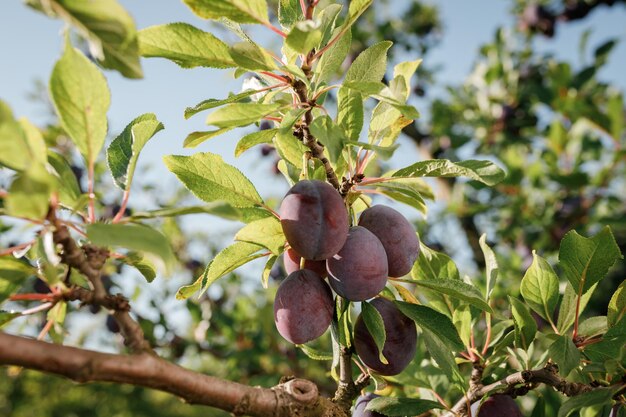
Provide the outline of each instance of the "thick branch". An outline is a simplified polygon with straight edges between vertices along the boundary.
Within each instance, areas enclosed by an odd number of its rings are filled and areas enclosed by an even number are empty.
[[[560,392],[567,396],[575,396],[593,390],[592,386],[585,384],[570,382],[558,375],[558,368],[553,364],[547,364],[543,369],[529,370],[518,372],[486,386],[481,385],[469,393],[469,402],[473,403],[479,400],[484,396],[497,390],[507,393],[521,395],[540,384],[545,384],[553,387]],[[467,402],[465,397],[460,399],[444,417],[467,416]],[[521,384],[522,388],[518,388]]]
[[[148,353],[141,353],[129,356],[102,353],[43,342],[0,332],[0,365],[13,365],[63,376],[82,383],[96,381],[124,383],[156,389],[179,396],[189,403],[209,406],[222,409],[237,415],[247,415],[260,417],[297,416],[315,417],[348,416],[341,408],[319,394],[315,384],[307,380],[295,379],[271,388],[252,387],[190,371]]]

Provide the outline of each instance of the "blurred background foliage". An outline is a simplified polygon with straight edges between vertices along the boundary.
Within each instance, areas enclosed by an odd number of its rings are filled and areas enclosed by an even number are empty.
[[[445,23],[436,3],[413,0],[393,4],[402,8],[391,15],[384,12],[391,2],[378,0],[355,28],[352,58],[369,45],[386,38],[395,42],[395,61],[407,55],[424,57],[424,65],[420,68],[414,96],[423,118],[403,131],[419,147],[414,159],[443,158],[454,160],[476,157],[494,159],[509,172],[506,181],[492,188],[454,179],[438,179],[435,185],[438,203],[427,221],[416,224],[425,243],[452,255],[469,250],[472,260],[468,269],[479,277],[484,261],[477,239],[486,232],[500,263],[500,289],[503,293],[516,294],[523,273],[530,263],[532,250],[554,261],[561,238],[571,228],[586,236],[596,233],[602,225],[610,225],[623,254],[626,250],[626,138],[622,123],[624,112],[623,92],[599,77],[617,40],[613,39],[597,45],[588,45],[588,32],[579,40],[581,60],[567,63],[534,48],[534,37],[553,37],[559,26],[588,17],[596,7],[613,7],[616,13],[624,13],[624,1],[606,0],[510,1],[513,24],[496,31],[492,41],[483,45],[466,80],[460,85],[441,86],[428,57],[445,36]],[[328,362],[315,362],[277,335],[272,318],[273,284],[268,292],[257,286],[242,285],[241,275],[251,272],[245,269],[229,277],[199,299],[173,303],[177,282],[191,282],[220,246],[219,237],[186,232],[177,219],[167,219],[160,226],[171,239],[182,267],[175,283],[139,294],[140,283],[129,280],[124,268],[107,270],[109,287],[132,298],[145,333],[163,356],[184,366],[240,382],[267,386],[275,384],[282,376],[295,375],[315,380],[327,394],[335,388],[328,374]],[[22,417],[222,416],[225,412],[185,406],[169,395],[135,387],[106,384],[77,385],[59,378],[14,368],[1,368],[0,373],[0,416]],[[69,328],[85,346],[102,350],[118,350],[123,345],[105,311],[75,312]],[[626,266],[622,260],[595,292],[586,313],[590,315],[605,314],[608,297],[626,275]],[[113,191],[102,163],[100,167],[99,196],[102,209],[117,213]],[[52,119],[46,130],[46,141],[62,153],[71,154],[70,142]],[[163,205],[193,201],[186,191],[178,189],[157,199]],[[547,416],[556,415],[560,397],[546,393]],[[0,223],[0,228],[19,235],[20,225]],[[44,324],[23,320],[21,332]],[[280,266],[271,271],[275,282],[285,275]],[[33,280],[25,291],[47,291]],[[415,377],[428,378],[428,369],[415,369]],[[84,172],[74,166],[74,172],[84,185]],[[45,87],[37,86],[35,95],[45,98]],[[153,187],[148,182],[140,193],[148,196]],[[329,346],[326,334],[315,346]],[[454,65],[454,56],[444,65]]]

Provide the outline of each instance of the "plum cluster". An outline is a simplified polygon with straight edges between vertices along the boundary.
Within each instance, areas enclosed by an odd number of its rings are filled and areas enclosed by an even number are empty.
[[[350,301],[364,301],[377,296],[384,288],[389,277],[400,277],[409,273],[419,253],[419,239],[412,225],[397,210],[376,204],[362,212],[357,225],[351,227],[347,208],[339,193],[327,183],[315,180],[303,180],[293,186],[286,195],[280,207],[281,226],[289,246],[284,255],[284,265],[288,276],[279,286],[274,304],[275,321],[279,333],[292,343],[301,344],[316,339],[324,333],[332,321],[334,304],[331,288],[338,295]],[[383,319],[387,335],[383,353],[388,363],[382,363],[375,343],[362,319],[358,319],[355,328],[355,347],[364,364],[382,374],[391,375],[401,372],[414,356],[416,344],[416,325],[398,310],[392,302],[379,297],[370,302]]]

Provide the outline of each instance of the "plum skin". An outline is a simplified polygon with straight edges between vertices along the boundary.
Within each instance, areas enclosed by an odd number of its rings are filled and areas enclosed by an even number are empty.
[[[288,275],[300,269],[300,261],[303,257],[291,248],[289,248],[284,252],[283,259],[285,270]],[[316,272],[321,278],[325,278],[327,276],[326,263],[325,261],[321,261],[305,260],[304,265],[304,269],[307,269]]]
[[[356,226],[350,228],[346,242],[338,253],[326,261],[329,283],[336,293],[350,301],[362,301],[374,297],[385,287],[388,276],[387,257],[383,245],[374,234],[362,227]]]
[[[277,329],[284,338],[294,344],[302,344],[315,339],[322,335],[329,327],[333,316],[334,306],[332,293],[327,283],[316,273],[306,269],[302,269],[291,274],[281,282],[276,294],[274,302],[274,318]]]
[[[384,415],[374,411],[366,410],[368,403],[375,398],[380,397],[380,396],[373,393],[367,393],[358,397],[355,403],[354,409],[352,417],[385,417]]]
[[[419,254],[419,239],[411,223],[400,213],[394,209],[383,205],[377,205],[364,210],[361,215],[359,221],[359,225],[371,231],[381,242],[387,255],[388,262],[389,277],[402,277],[410,272]]]
[[[479,417],[499,417],[503,416],[510,417],[523,417],[519,407],[516,403],[510,396],[502,394],[497,394],[490,397],[481,404],[478,402],[472,404],[472,415]]]
[[[379,359],[378,349],[361,315],[357,320],[354,330],[354,346],[359,357],[367,367],[383,375],[396,375],[403,371],[414,358],[417,345],[417,330],[414,322],[400,311],[391,301],[378,297],[369,302],[381,315],[384,323],[386,338],[383,348],[383,353],[389,364],[382,363]]]
[[[349,223],[348,213],[343,200],[337,191],[330,184],[317,180],[303,180],[294,185],[286,195],[281,204],[280,209],[281,224],[287,241],[294,250],[307,260],[324,260],[336,254],[344,244],[347,238]]]

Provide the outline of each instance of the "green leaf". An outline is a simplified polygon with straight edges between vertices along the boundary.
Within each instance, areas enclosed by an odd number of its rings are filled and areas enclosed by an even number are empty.
[[[123,262],[137,269],[144,277],[149,284],[156,278],[156,269],[153,263],[144,257],[141,253],[137,252],[128,252],[126,256],[120,259]]]
[[[236,66],[229,53],[228,45],[210,33],[201,30],[187,23],[172,23],[163,25],[152,26],[139,31],[139,50],[141,55],[145,57],[156,57],[168,59],[185,68],[201,67],[222,68],[228,68]]]
[[[578,332],[579,335],[585,338],[589,338],[602,335],[607,332],[608,328],[606,316],[595,316],[587,319],[579,323]]]
[[[626,280],[621,283],[612,296],[609,302],[607,314],[607,323],[608,327],[612,327],[623,318],[626,317]]]
[[[352,0],[349,5],[348,14],[341,27],[341,32],[347,32],[350,28],[356,21],[369,7],[373,2],[373,0]]]
[[[264,23],[269,22],[268,15],[267,4],[265,0],[183,0],[186,5],[197,15],[203,18],[215,20],[226,18],[238,23]]]
[[[191,214],[211,214],[229,220],[234,220],[247,222],[251,219],[255,220],[259,218],[270,216],[270,212],[262,208],[236,208],[229,204],[221,201],[217,201],[203,206],[173,207],[140,212],[141,211],[134,212],[130,218],[133,220],[148,219],[163,217],[176,217]]]
[[[234,103],[228,104],[218,109],[208,116],[206,123],[221,128],[230,128],[244,126],[257,122],[263,118],[281,109],[283,105],[278,103],[268,104],[250,102],[252,103]]]
[[[345,87],[341,87],[338,92],[337,99],[337,124],[342,127],[347,137],[351,140],[356,141],[358,140],[363,126],[364,118],[363,100],[361,94]]]
[[[238,231],[235,236],[235,240],[252,243],[262,246],[270,250],[276,256],[280,255],[283,251],[286,240],[282,228],[280,221],[275,216],[271,216],[266,218],[254,221],[248,224]]]
[[[433,330],[422,328],[422,338],[424,341],[427,349],[431,356],[451,382],[455,383],[459,386],[463,386],[465,384],[464,379],[460,372],[454,356],[450,348],[441,338],[437,330]]]
[[[402,129],[411,123],[411,120],[405,118],[397,108],[389,103],[381,102],[376,105],[373,111],[368,132],[368,142],[377,144],[381,146],[391,146],[397,139],[402,131]]]
[[[44,165],[47,163],[47,154],[48,150],[41,131],[26,118],[20,118],[18,122],[24,133],[24,137],[30,152],[29,167],[32,163],[36,163]]]
[[[336,28],[337,28],[338,18],[343,7],[341,4],[329,4],[321,10],[315,18],[320,21],[320,27],[322,31],[322,37],[319,44],[316,49],[321,49],[325,45],[326,45],[331,38]],[[341,42],[344,38],[342,38],[336,42]]]
[[[0,310],[0,328],[1,328],[6,324],[15,318],[21,316],[21,313],[17,312],[10,312],[2,310]]]
[[[235,151],[235,156],[238,157],[244,152],[254,146],[260,144],[267,144],[272,143],[273,139],[277,133],[278,129],[268,129],[251,133],[246,135],[240,139],[236,146]]]
[[[453,312],[453,322],[465,346],[470,346],[471,340],[471,334],[472,330],[471,321],[471,310],[469,306],[464,306],[455,308]]]
[[[66,42],[64,54],[54,67],[50,81],[50,93],[62,127],[69,135],[88,164],[93,164],[103,146],[107,132],[107,113],[110,103],[110,94],[105,78],[95,65],[76,49],[71,46],[68,38]]]
[[[360,53],[351,65],[346,74],[344,82],[369,82],[367,81],[377,82],[381,80],[385,74],[387,66],[387,51],[392,46],[392,42],[388,41],[383,41],[373,45]],[[354,1],[350,5],[351,9]]]
[[[371,400],[366,406],[366,410],[377,412],[387,416],[397,416],[418,415],[434,409],[444,409],[440,403],[428,400],[411,398],[378,397],[377,397]]]
[[[559,367],[559,374],[565,378],[574,369],[580,365],[581,354],[569,335],[561,335],[549,346],[549,356]]]
[[[483,253],[485,259],[486,269],[486,280],[485,297],[488,301],[494,288],[498,276],[499,268],[495,255],[492,249],[487,245],[486,240],[486,234],[483,234],[479,240],[479,244]],[[557,287],[557,299],[558,297],[558,285]]]
[[[429,330],[435,334],[451,351],[462,351],[464,347],[463,343],[458,334],[451,320],[446,316],[428,307],[422,305],[418,305],[401,301],[394,301],[395,305],[399,308],[402,313],[413,320],[420,328]]]
[[[170,155],[163,158],[168,169],[175,174],[182,183],[197,197],[205,202],[224,201],[235,207],[252,207],[264,203],[253,184],[236,168],[224,162],[221,156],[210,153],[198,153],[191,156],[184,156]]]
[[[512,315],[515,325],[515,338],[517,346],[522,349],[527,350],[534,339],[537,331],[537,324],[525,305],[521,301],[516,298],[510,296],[508,297],[511,307]]]
[[[319,84],[326,83],[336,76],[339,71],[349,52],[352,41],[351,31],[347,31],[345,35],[343,36],[326,51],[324,52],[315,69],[315,78]],[[340,27],[333,32],[333,37],[337,36],[341,30]]]
[[[233,61],[241,68],[251,71],[257,71],[261,70],[270,71],[277,69],[277,65],[271,55],[261,47],[253,43],[244,41],[242,42],[236,43],[229,48],[229,53]]]
[[[163,263],[165,267],[169,269],[176,261],[175,256],[167,239],[162,233],[146,225],[130,224],[110,224],[97,223],[87,225],[86,231],[87,237],[93,244],[106,247],[116,246],[121,247],[135,251],[152,254],[159,258]]]
[[[393,181],[387,181],[375,184],[374,184],[380,192],[395,200],[406,204],[417,209],[426,215],[427,211],[427,207],[424,198],[430,198],[434,197],[431,189],[425,181],[420,178],[400,178]]]
[[[55,180],[42,164],[34,163],[25,171],[18,174],[13,181],[4,200],[6,211],[9,215],[31,219],[42,219],[47,215],[49,208],[49,198],[54,189]]]
[[[207,267],[201,278],[202,280],[202,289],[205,289],[221,277],[233,271],[239,267],[259,257],[266,256],[258,251],[264,248],[262,246],[246,242],[236,242],[219,252]]]
[[[323,144],[328,151],[331,164],[337,164],[341,156],[347,140],[343,130],[339,126],[335,124],[329,116],[324,115],[314,119],[309,128],[312,134],[316,137],[319,142]]]
[[[50,12],[52,16],[61,18],[76,28],[90,43],[90,51],[104,68],[117,70],[127,78],[142,78],[143,75],[139,59],[136,28],[132,18],[126,10],[115,0],[91,0],[87,2],[79,0],[29,0],[28,4],[39,10]]]
[[[257,93],[255,90],[247,90],[237,94],[230,94],[228,98],[224,99],[208,99],[203,101],[192,107],[186,107],[184,114],[185,118],[187,119],[196,114],[202,111],[218,107],[223,105],[245,100],[245,99]]]
[[[593,390],[570,398],[563,402],[558,410],[557,417],[567,417],[575,411],[582,409],[580,408],[596,405],[601,405],[610,404],[614,391],[614,390],[606,388],[597,388]]]
[[[565,290],[559,309],[559,314],[557,322],[557,328],[561,334],[567,331],[571,325],[575,322],[577,293],[569,283],[566,286]],[[588,292],[582,295],[580,305],[580,313],[583,312],[597,285],[596,283]]]
[[[282,27],[287,28],[291,28],[299,19],[301,15],[301,11],[300,4],[298,0],[279,0],[278,5],[278,19]]]
[[[417,280],[453,279],[458,281],[460,278],[458,268],[452,259],[447,255],[429,248],[420,241],[420,249],[418,258],[411,271],[411,277]]]
[[[184,141],[183,146],[186,148],[194,148],[205,141],[215,137],[223,134],[233,129],[234,128],[223,128],[211,131],[196,131],[188,134]]]
[[[131,185],[138,158],[141,151],[147,142],[157,133],[164,128],[163,124],[159,122],[154,114],[150,113],[146,113],[136,118],[128,124],[122,132],[112,141],[107,150],[107,159],[108,165],[116,185],[123,190],[129,190]]]
[[[10,107],[0,99],[0,107],[2,110],[2,119],[0,119],[0,166],[4,166],[17,171],[22,171],[29,167],[32,159],[34,155],[27,143],[26,135],[21,126],[14,118]]]
[[[59,192],[59,198],[61,203],[69,207],[75,207],[81,195],[80,188],[76,176],[72,170],[71,166],[67,160],[61,155],[51,150],[47,152],[48,162],[51,165],[55,172],[57,177],[57,182],[56,187]]]
[[[561,242],[559,250],[559,263],[565,276],[578,294],[584,294],[596,283],[603,279],[616,260],[623,258],[609,227],[607,226],[592,238],[585,238],[573,230],[567,233]]]
[[[607,111],[610,122],[610,132],[613,138],[618,142],[621,137],[622,133],[624,129],[624,100],[622,94],[612,94],[609,98],[607,105]]]
[[[36,269],[24,260],[15,258],[12,256],[0,256],[0,302],[3,302],[19,288],[25,280],[31,276],[36,274]]]
[[[300,21],[295,23],[285,40],[286,44],[295,51],[304,54],[306,54],[320,43],[322,36],[322,32],[319,26],[319,24],[311,20],[304,21]]]
[[[418,286],[430,289],[438,292],[466,302],[475,307],[488,313],[492,313],[492,309],[485,300],[482,293],[475,287],[460,280],[452,279],[438,279],[399,279],[399,281],[412,283]]]
[[[271,274],[272,269],[275,263],[278,259],[278,256],[272,255],[270,256],[269,256],[262,273],[262,284],[263,288],[267,289],[268,287],[269,278]]]
[[[533,262],[526,272],[522,280],[520,287],[520,292],[529,306],[538,314],[546,320],[551,323],[553,313],[557,305],[559,297],[559,281],[555,272],[547,261],[533,251]]]
[[[290,130],[285,132],[280,130],[274,137],[274,145],[280,157],[298,169],[302,168],[302,156],[308,149],[296,137],[295,138]]]
[[[418,60],[401,62],[394,67],[393,78],[398,80],[401,76],[404,86],[406,92],[403,98],[405,101],[408,99],[411,88],[411,84],[410,82],[413,76],[422,62],[422,59],[416,59]]]
[[[399,170],[394,173],[392,177],[455,177],[464,176],[483,183],[490,186],[497,184],[505,178],[505,172],[496,165],[489,161],[470,160],[454,163],[448,160],[427,160],[418,162],[412,165]]]
[[[361,316],[365,324],[367,329],[374,341],[378,350],[379,356],[379,360],[384,364],[388,364],[388,360],[384,357],[383,350],[385,344],[386,336],[384,322],[382,317],[378,310],[366,302],[361,302],[362,307]]]
[[[332,352],[328,352],[317,349],[305,344],[300,345],[295,345],[299,348],[310,358],[314,360],[323,361],[329,361],[333,360],[333,356]]]

